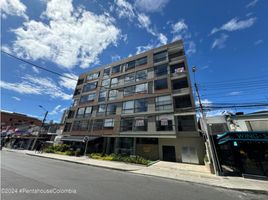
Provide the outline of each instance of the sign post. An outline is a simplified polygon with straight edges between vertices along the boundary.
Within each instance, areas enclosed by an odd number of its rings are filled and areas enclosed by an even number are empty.
[[[89,138],[88,136],[85,136],[83,140],[84,140],[85,144],[85,148],[84,155],[85,157],[87,153],[87,149]]]

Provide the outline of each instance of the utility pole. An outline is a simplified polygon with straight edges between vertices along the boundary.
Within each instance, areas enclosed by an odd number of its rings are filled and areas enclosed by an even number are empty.
[[[46,120],[47,114],[48,116],[48,112],[47,109],[44,117],[40,128],[37,134],[37,135],[34,140],[31,150],[34,150],[34,148],[36,144],[38,138],[43,127]],[[45,110],[42,106],[39,105],[39,107],[43,108]]]
[[[192,69],[192,71],[194,74],[194,85],[200,108],[201,115],[202,119],[201,122],[203,125],[204,131],[207,138],[208,143],[207,148],[208,146],[208,150],[211,156],[213,167],[216,175],[219,175],[219,171],[217,166],[215,166],[219,163],[216,160],[216,155],[215,157],[216,152],[215,149],[213,149],[212,141],[208,131],[207,121],[205,112],[204,111],[203,107],[199,93],[198,87],[196,81],[195,75],[196,69],[195,65]]]

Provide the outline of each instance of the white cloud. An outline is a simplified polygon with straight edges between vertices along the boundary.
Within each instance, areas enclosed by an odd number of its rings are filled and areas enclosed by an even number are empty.
[[[74,74],[70,73],[63,73],[64,76],[68,76],[66,77],[61,76],[60,78],[59,85],[68,89],[73,90],[75,89],[77,82],[76,80],[78,80],[78,76]],[[68,77],[72,78],[72,79],[66,78]],[[73,78],[75,80],[72,80]]]
[[[40,71],[37,67],[33,66],[32,69],[35,73],[39,74],[40,72]]]
[[[258,40],[253,43],[256,45],[258,45],[263,43],[263,40]]]
[[[111,58],[112,62],[113,62],[117,61],[121,59],[121,56],[117,55],[112,55]]]
[[[47,95],[52,98],[60,98],[64,100],[68,100],[72,99],[72,95],[70,95],[66,93],[59,87],[57,85],[52,79],[34,76],[28,74],[24,76],[23,76],[21,82],[14,82],[12,83],[4,81],[0,81],[0,87],[3,89],[11,90],[17,92],[21,94],[26,94],[43,95]]]
[[[205,105],[202,106],[211,106],[212,105],[212,101],[211,101],[207,99],[205,99],[201,100],[201,103]],[[199,102],[197,99],[195,102],[196,107],[197,106],[199,106]]]
[[[12,52],[9,46],[4,44],[1,46],[1,50],[7,53],[11,54]]]
[[[135,2],[135,6],[139,9],[146,12],[158,12],[163,10],[163,9],[169,1],[170,0],[136,0]]]
[[[167,38],[164,34],[160,33],[158,36],[160,44],[163,45],[167,44],[168,39]]]
[[[188,55],[196,53],[196,45],[194,41],[190,41],[187,50],[186,48],[186,52]]]
[[[172,32],[175,33],[181,33],[183,31],[188,29],[188,27],[184,20],[185,19],[182,19],[180,20],[174,24],[172,24]]]
[[[12,98],[17,101],[21,101],[22,100],[18,97],[14,96]]]
[[[154,48],[155,46],[151,44],[149,44],[145,46],[139,46],[135,48],[137,49],[136,54],[139,54]]]
[[[253,0],[245,6],[247,7],[245,8],[254,7],[256,5],[259,0]]]
[[[229,36],[225,34],[221,34],[221,35],[220,37],[215,39],[211,47],[212,49],[217,48],[221,49],[225,47],[225,43]]]
[[[229,93],[226,95],[236,96],[241,94],[243,92],[238,91],[234,91]]]
[[[113,3],[115,3],[117,7],[116,6],[116,11],[118,15],[120,18],[124,18],[124,17],[129,19],[132,20],[135,16],[135,12],[133,6],[128,2],[124,0],[115,0],[115,2]]]
[[[52,115],[56,115],[56,114],[60,113],[60,111],[61,105],[57,105],[52,111],[47,114]]]
[[[23,17],[26,19],[28,19],[27,15],[25,14],[27,7],[19,0],[1,0],[0,2],[0,6],[3,19],[4,18],[6,18],[6,15],[18,16]]]
[[[12,31],[17,35],[13,45],[13,49],[18,55],[26,58],[35,60],[40,59],[46,59],[66,68],[72,68],[76,65],[80,65],[81,68],[87,68],[91,64],[98,63],[98,56],[111,44],[116,45],[116,43],[120,37],[120,31],[113,23],[113,18],[109,17],[105,14],[101,15],[97,15],[84,9],[83,7],[74,8],[72,4],[72,0],[51,0],[47,2],[47,9],[42,15],[42,17],[49,22],[46,24],[40,21],[31,20],[24,23],[23,26]]]
[[[220,28],[213,28],[211,32],[211,34],[213,34],[220,31],[230,31],[228,32],[235,31],[245,29],[250,27],[255,23],[257,19],[256,17],[253,17],[246,20],[239,20],[238,18],[234,18],[229,21],[221,26]]]

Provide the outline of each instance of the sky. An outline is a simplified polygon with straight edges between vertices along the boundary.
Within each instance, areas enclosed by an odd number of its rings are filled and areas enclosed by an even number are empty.
[[[268,102],[268,28],[267,24],[268,14],[268,0],[228,0],[222,1],[208,0],[204,1],[188,0],[116,0],[112,1],[100,0],[1,0],[1,50],[17,56],[37,65],[76,79],[81,74],[99,66],[113,62],[171,42],[179,39],[183,40],[189,68],[193,66],[197,67],[196,77],[200,91],[202,101],[207,104],[216,103]],[[72,104],[72,96],[76,82],[69,79],[52,74],[10,57],[1,52],[1,110],[23,113],[42,118],[45,111],[38,106],[42,105],[49,112],[47,120],[59,121],[63,111]]]

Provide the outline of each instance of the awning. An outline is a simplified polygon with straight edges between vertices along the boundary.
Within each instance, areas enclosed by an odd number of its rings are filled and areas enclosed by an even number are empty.
[[[61,141],[65,141],[76,142],[84,142],[84,138],[85,136],[63,136],[61,139]],[[95,137],[87,136],[88,137],[88,141],[92,141],[99,138],[101,137]]]
[[[217,137],[218,141],[218,144],[223,144],[230,141],[237,141],[254,142],[268,142],[268,131],[239,131],[237,132],[225,132],[224,134],[220,135]]]

